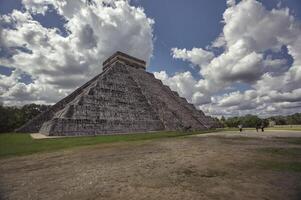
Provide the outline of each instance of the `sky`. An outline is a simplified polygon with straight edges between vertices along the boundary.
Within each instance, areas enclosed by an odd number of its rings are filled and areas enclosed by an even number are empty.
[[[5,105],[22,105],[30,103],[53,104],[102,71],[102,62],[116,51],[121,51],[147,61],[147,71],[152,72],[156,77],[207,114],[214,116],[239,116],[247,114],[254,114],[262,116],[285,115],[301,112],[301,2],[297,0],[214,0],[156,0],[74,0],[70,1],[40,0],[0,0],[0,101]]]

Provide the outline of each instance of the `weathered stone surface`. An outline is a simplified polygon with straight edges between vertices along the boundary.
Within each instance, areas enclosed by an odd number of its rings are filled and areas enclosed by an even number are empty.
[[[193,105],[188,103],[185,98],[181,98],[176,92],[172,91],[152,74],[145,71],[145,62],[120,52],[118,52],[104,62],[104,71],[100,74],[46,111],[27,123],[17,130],[19,132],[39,132],[48,135],[89,135],[140,132],[164,130],[201,130],[211,128],[216,126],[215,121],[210,117],[204,115],[202,111],[197,110]]]

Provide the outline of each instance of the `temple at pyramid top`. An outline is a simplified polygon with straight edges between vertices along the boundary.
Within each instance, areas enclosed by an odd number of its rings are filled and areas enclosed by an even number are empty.
[[[219,126],[214,119],[206,115],[200,110],[198,110],[184,98],[179,96],[177,92],[173,91],[160,80],[156,79],[153,74],[145,70],[146,62],[128,55],[121,52],[117,52],[103,63],[104,71],[99,74],[78,88],[73,92],[55,104],[47,110],[26,123],[15,131],[20,132],[35,133],[37,132],[51,136],[103,135],[106,134],[135,133],[168,130],[202,130]]]
[[[146,66],[146,62],[137,58],[131,56],[126,54],[119,51],[118,51],[115,53],[106,60],[103,63],[103,70],[105,70],[110,66],[117,62],[128,65],[134,67],[138,69],[140,68],[145,70]]]

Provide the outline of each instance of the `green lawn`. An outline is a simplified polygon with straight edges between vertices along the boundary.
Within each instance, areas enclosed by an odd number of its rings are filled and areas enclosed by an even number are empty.
[[[22,155],[26,155],[39,152],[43,152],[69,148],[74,147],[88,145],[92,145],[104,143],[108,143],[128,141],[134,141],[156,139],[161,138],[176,137],[185,136],[194,134],[206,133],[210,131],[199,131],[197,132],[164,132],[148,133],[144,133],[121,135],[93,136],[85,137],[71,137],[65,138],[43,139],[32,139],[29,134],[20,134],[14,133],[0,134],[0,158]]]
[[[121,135],[93,136],[87,137],[71,137],[65,138],[45,139],[35,140],[31,138],[29,134],[20,134],[14,133],[0,134],[0,159],[7,157],[32,154],[34,153],[52,151],[80,146],[89,145],[93,145],[97,144],[106,143],[133,141],[146,140],[164,138],[185,136],[195,134],[205,133],[217,131],[238,131],[238,128],[225,128],[227,129],[222,129],[206,131],[190,132],[164,132],[148,133],[144,133]],[[292,130],[287,128],[282,130]]]

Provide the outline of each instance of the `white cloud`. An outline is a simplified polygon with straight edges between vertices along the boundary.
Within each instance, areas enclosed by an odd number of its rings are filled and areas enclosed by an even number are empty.
[[[227,5],[230,6],[234,6],[236,3],[236,1],[234,0],[227,0]]]
[[[301,88],[297,88],[299,89],[295,89],[289,92],[281,92],[274,90],[270,92],[269,97],[275,102],[301,102]]]
[[[192,50],[188,50],[184,49],[173,48],[172,50],[172,54],[173,58],[182,59],[188,61],[189,61],[195,65],[199,65],[200,67],[204,65],[208,65],[209,62],[214,58],[214,54],[212,52],[204,50],[205,49],[199,48],[193,48]]]
[[[224,95],[223,98],[220,99],[217,104],[222,107],[228,107],[235,106],[247,103],[251,103],[249,102],[253,100],[257,97],[256,91],[252,90],[248,90],[243,93],[237,91],[229,94]]]
[[[177,73],[173,76],[172,77],[168,75],[165,71],[162,71],[158,72],[154,72],[154,76],[158,79],[162,80],[163,84],[168,85],[173,91],[177,91],[181,97],[185,97],[189,102],[194,104],[198,106],[205,103],[210,103],[211,101],[210,97],[206,95],[205,95],[200,91],[202,90],[199,86],[199,84],[197,80],[192,76],[191,72],[188,71],[183,73]]]
[[[177,91],[178,91],[179,95],[184,97],[190,100],[192,96],[194,91],[194,87],[193,87],[196,83],[190,72],[178,73],[172,77],[169,77],[165,71],[160,71],[162,72],[154,72],[154,76],[159,79],[162,80],[163,84],[168,85],[169,85],[172,90]]]
[[[95,1],[78,0],[70,1],[64,0],[60,1],[50,0],[23,0],[22,2],[25,8],[23,11],[14,10],[11,14],[0,16],[1,33],[1,38],[0,45],[9,55],[0,58],[0,64],[6,66],[13,66],[19,72],[25,73],[33,78],[33,83],[27,84],[20,83],[20,80],[13,79],[12,75],[8,77],[1,76],[0,82],[4,82],[4,79],[12,79],[15,85],[8,87],[0,85],[4,103],[9,104],[19,103],[24,104],[22,97],[38,102],[53,103],[94,76],[102,71],[102,62],[110,55],[119,50],[144,60],[149,61],[151,55],[153,50],[153,25],[154,21],[146,16],[143,9],[131,6],[128,1],[118,0],[109,0]],[[46,15],[47,9],[53,9],[66,20],[65,28],[68,36],[63,36],[57,28],[46,28],[39,22],[33,19],[33,15],[38,13]],[[23,93],[28,93],[28,97]]]
[[[31,13],[36,14],[45,14],[45,13],[49,8],[50,5],[54,3],[53,2],[52,0],[22,0],[22,2],[26,9],[30,11]]]
[[[195,89],[191,89],[190,102],[194,95],[205,97],[213,96],[211,104],[203,104],[200,107],[210,114],[219,115],[231,115],[232,109],[232,115],[246,113],[255,113],[265,115],[274,111],[280,113],[285,113],[289,111],[284,107],[279,107],[277,102],[281,101],[289,108],[288,104],[293,103],[300,102],[299,89],[301,82],[301,24],[290,13],[289,8],[267,10],[261,3],[255,0],[245,0],[237,3],[231,0],[226,2],[228,6],[223,15],[223,21],[224,25],[222,33],[213,41],[208,49],[219,48],[224,51],[220,54],[215,56],[212,52],[198,48],[193,48],[192,50],[173,48],[172,51],[173,58],[185,60],[199,66],[202,78],[194,81],[190,87]],[[283,47],[286,47],[289,55],[293,58],[293,62],[291,66],[285,58],[274,58],[270,52],[280,53]],[[238,91],[227,94],[227,90],[233,86],[237,87],[240,83],[248,85],[248,90],[240,92]],[[168,77],[169,80],[177,81],[172,77]],[[176,85],[181,83],[166,83]]]

